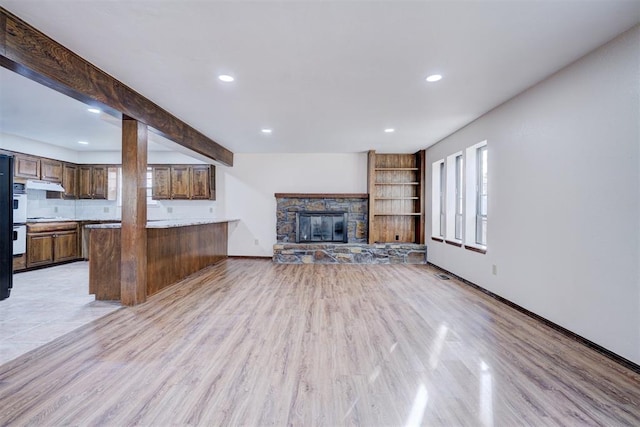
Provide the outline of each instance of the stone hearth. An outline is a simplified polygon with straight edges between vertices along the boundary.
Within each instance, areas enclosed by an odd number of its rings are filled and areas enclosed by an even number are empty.
[[[274,247],[273,261],[277,263],[294,264],[339,264],[343,263],[370,264],[426,264],[426,246],[417,244],[396,244],[392,243],[367,245],[355,243],[351,244],[319,243],[308,244],[284,243],[276,243]]]

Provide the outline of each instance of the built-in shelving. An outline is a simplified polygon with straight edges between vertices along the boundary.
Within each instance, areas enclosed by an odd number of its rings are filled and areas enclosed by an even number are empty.
[[[369,243],[382,242],[387,243],[391,242],[424,243],[424,203],[423,199],[425,154],[424,150],[414,154],[376,154],[374,150],[369,152],[368,184],[369,198]]]

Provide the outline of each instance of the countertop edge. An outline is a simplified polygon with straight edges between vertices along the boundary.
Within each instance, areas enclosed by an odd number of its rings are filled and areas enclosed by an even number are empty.
[[[151,229],[174,228],[201,225],[233,222],[240,221],[236,218],[217,218],[215,219],[195,219],[173,220],[166,220],[148,221],[146,228]],[[90,229],[106,229],[121,228],[121,222],[105,224],[91,224],[85,225],[85,228]]]

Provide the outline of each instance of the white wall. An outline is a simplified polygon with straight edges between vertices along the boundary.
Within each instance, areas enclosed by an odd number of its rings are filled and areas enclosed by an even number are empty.
[[[431,241],[428,250],[429,261],[516,303],[636,363],[640,363],[640,30],[637,25],[630,31],[489,113],[428,149],[428,164],[486,139],[489,152],[488,250],[486,255]],[[427,188],[431,188],[431,171],[427,171]],[[427,200],[427,212],[431,212],[430,194]],[[427,220],[427,235],[431,234],[431,222]],[[492,275],[492,265],[497,265],[497,275]]]
[[[240,222],[230,224],[229,233],[229,254],[247,256],[273,256],[273,245],[276,241],[276,204],[274,193],[366,193],[367,153],[354,153],[352,154],[235,154],[233,168],[218,167],[218,187],[221,191],[221,197],[218,209],[226,218],[240,218]]]
[[[10,134],[0,132],[0,148],[26,154],[31,154],[43,157],[75,163],[78,163],[78,152],[61,147],[30,139]]]

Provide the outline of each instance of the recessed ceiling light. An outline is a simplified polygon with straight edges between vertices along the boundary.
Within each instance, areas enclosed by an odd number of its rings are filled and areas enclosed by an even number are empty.
[[[393,128],[388,128],[384,129],[384,132],[387,133],[391,133],[395,132],[395,129]]]
[[[426,81],[431,82],[436,82],[442,79],[442,76],[438,74],[434,74],[429,76],[426,78]]]
[[[272,133],[272,129],[267,128],[263,128],[262,130],[261,128],[261,132],[265,134],[270,134]]]
[[[92,113],[97,114],[101,113],[101,110],[100,110],[96,108],[88,108],[88,111]]]
[[[78,144],[87,145],[90,143],[86,141],[78,141]]]
[[[219,74],[218,79],[224,82],[232,82],[235,80],[234,77],[233,77],[229,75],[220,75]]]

